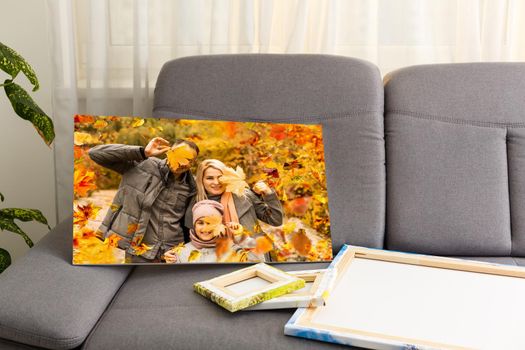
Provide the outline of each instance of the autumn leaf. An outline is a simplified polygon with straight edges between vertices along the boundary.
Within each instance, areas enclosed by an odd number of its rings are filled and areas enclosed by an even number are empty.
[[[99,119],[93,124],[93,127],[99,130],[104,128],[108,126],[109,124],[105,120]]]
[[[286,203],[286,207],[288,211],[297,216],[304,216],[308,210],[311,202],[311,197],[299,197],[289,201]]]
[[[127,234],[130,235],[137,231],[139,225],[136,223],[130,223],[129,225],[128,223],[127,230]]]
[[[100,142],[100,141],[97,136],[94,136],[88,133],[75,131],[74,134],[74,145],[79,146],[85,145],[96,144]]]
[[[237,251],[230,251],[229,254],[225,254],[217,261],[224,262],[232,263],[243,262],[247,262],[248,260],[248,252],[243,249],[241,249]]]
[[[118,211],[121,206],[117,204],[113,203],[112,203],[110,207],[110,209],[113,213],[114,212]]]
[[[74,229],[73,238],[73,262],[76,264],[113,264],[117,262],[115,255],[115,251],[112,245],[114,241],[111,237],[103,242],[99,239],[94,231],[85,227],[79,228],[78,227]]]
[[[189,164],[191,160],[195,159],[195,152],[189,145],[185,143],[181,143],[170,150],[166,153],[167,157],[168,164],[171,170],[175,171],[181,166],[185,166]]]
[[[245,180],[246,176],[243,170],[239,165],[235,170],[233,168],[227,167],[221,172],[223,173],[220,178],[220,182],[226,185],[225,191],[230,192],[239,196],[245,196],[246,192],[246,188],[250,188],[249,187]]]
[[[107,238],[108,242],[108,245],[112,247],[118,247],[118,242],[123,238],[116,234],[112,234]]]
[[[84,152],[82,148],[76,145],[74,145],[74,159],[77,160],[81,158]]]
[[[142,255],[152,249],[153,246],[149,246],[143,243],[142,243],[138,246],[134,247],[134,251],[135,255],[139,256]]]
[[[89,115],[75,115],[74,120],[75,123],[93,123],[95,119],[94,118],[93,116]]]
[[[79,225],[84,226],[90,218],[91,219],[95,219],[97,215],[101,208],[93,206],[91,202],[86,205],[77,205],[73,215],[73,220],[74,218],[73,224],[75,225]]]
[[[326,195],[316,194],[315,196],[314,194],[314,199],[315,199],[321,203],[323,204],[327,204],[328,200],[327,196]]]
[[[219,261],[227,252],[229,252],[233,244],[232,240],[230,238],[224,237],[218,237],[216,241],[216,250],[215,248],[216,255]]]
[[[192,262],[198,260],[200,258],[201,254],[201,252],[197,250],[192,250],[190,253],[188,260],[188,262]]]
[[[304,229],[300,229],[299,232],[295,233],[292,237],[291,241],[292,245],[297,252],[301,255],[303,256],[307,256],[310,252],[312,248],[312,243],[310,239],[308,238]]]
[[[179,255],[182,251],[185,245],[185,244],[186,243],[182,242],[180,243],[176,246],[172,247],[170,250],[174,252],[174,253]]]
[[[132,124],[131,122],[131,127],[135,128],[138,127],[142,126],[145,122],[145,120],[141,118],[134,118]]]
[[[79,197],[86,197],[88,192],[96,189],[95,180],[95,172],[84,169],[75,169],[74,174],[74,193]]]
[[[199,218],[200,224],[200,230],[204,231],[205,232],[213,232],[214,236],[216,237],[221,235],[225,232],[225,228],[222,224],[222,216],[218,215],[210,215],[212,216],[208,216]]]
[[[279,178],[279,172],[277,168],[269,168],[265,167],[261,170],[269,177],[274,178]]]
[[[273,249],[273,244],[271,240],[267,237],[265,236],[261,236],[256,238],[256,245],[255,250],[254,250],[256,254],[264,254],[268,252]]]
[[[80,231],[82,239],[95,238],[97,237],[95,232],[91,229],[86,227],[83,227]]]
[[[285,125],[279,124],[275,124],[277,125],[272,125],[270,133],[270,136],[274,138],[279,141],[280,141],[286,138],[287,137],[287,133],[286,132],[287,128]]]
[[[284,233],[289,235],[293,233],[296,229],[297,227],[297,223],[293,221],[290,220],[284,224],[282,228]]]

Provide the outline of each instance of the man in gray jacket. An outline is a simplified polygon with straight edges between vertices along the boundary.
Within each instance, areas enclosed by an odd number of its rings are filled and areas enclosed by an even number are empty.
[[[157,136],[149,142],[146,147],[112,144],[95,146],[89,152],[90,158],[98,164],[121,174],[122,179],[112,204],[97,232],[100,238],[104,239],[114,234],[120,238],[118,246],[126,251],[126,263],[163,263],[163,254],[174,246],[184,241],[182,224],[185,211],[189,201],[196,192],[195,180],[189,170],[194,163],[199,151],[197,145],[188,140],[176,140],[171,148],[168,141]],[[156,158],[172,149],[185,147],[186,164],[171,164],[165,159]]]

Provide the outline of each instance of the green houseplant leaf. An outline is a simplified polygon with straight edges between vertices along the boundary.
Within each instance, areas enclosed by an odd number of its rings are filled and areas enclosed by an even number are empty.
[[[6,208],[4,209],[0,209],[0,218],[4,217],[12,219],[17,219],[24,222],[31,221],[36,221],[41,223],[47,225],[49,229],[51,229],[48,224],[47,220],[44,216],[40,210],[34,209],[12,208]]]
[[[29,247],[33,247],[34,244],[27,234],[16,224],[12,218],[4,217],[0,215],[0,229],[12,232],[18,234],[24,239],[26,243]]]
[[[11,263],[11,257],[9,253],[5,250],[1,248],[0,249],[0,273],[2,273]]]
[[[0,201],[4,201],[4,197],[2,193],[0,193]]]
[[[5,80],[4,87],[5,91],[16,113],[22,118],[31,122],[35,127],[47,145],[50,145],[54,139],[55,135],[53,122],[46,114],[33,100],[23,88],[11,80]]]
[[[25,59],[14,50],[0,42],[0,69],[9,74],[14,79],[18,74],[21,70],[24,73],[33,86],[33,92],[39,89],[39,83],[37,77],[33,69],[25,60]]]

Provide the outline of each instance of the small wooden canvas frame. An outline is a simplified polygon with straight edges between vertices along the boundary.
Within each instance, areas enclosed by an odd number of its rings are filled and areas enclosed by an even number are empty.
[[[525,289],[525,268],[455,259],[394,252],[348,246],[344,246],[328,268],[337,270],[336,281],[326,307],[299,308],[285,326],[285,334],[323,341],[374,349],[456,349],[491,348],[525,349],[525,337],[518,325],[525,325],[525,301],[523,297]],[[405,289],[390,290],[384,295],[392,299],[392,309],[396,310],[397,296],[409,294],[412,290],[429,289],[442,282],[431,278],[431,276],[448,276],[467,285],[473,281],[484,285],[491,290],[481,290],[477,287],[474,293],[460,283],[438,290],[450,292],[431,296],[422,293],[420,299],[431,298],[422,304],[408,297],[398,308],[403,311],[395,314],[383,307],[388,302],[377,301],[377,293],[372,296],[354,293],[353,289],[371,291],[368,286],[355,285],[355,277],[359,270],[357,266],[367,266],[388,267],[395,271],[429,274],[428,280],[418,280],[407,284]],[[364,275],[363,283],[375,286],[383,281],[392,281],[387,274],[372,276]],[[414,336],[408,336],[393,332],[384,332],[384,323],[403,323],[402,325],[386,325],[392,329],[409,329]],[[475,313],[461,313],[462,307],[476,311],[479,299],[481,317]],[[454,332],[447,328],[449,323],[460,323],[460,331]],[[429,313],[420,309],[421,305],[428,306]],[[463,305],[472,299],[474,307]],[[363,296],[362,300],[351,300],[357,295]],[[428,333],[428,338],[420,336]]]
[[[318,269],[316,270],[292,271],[287,271],[287,273],[302,279],[308,283],[313,282],[309,290],[302,291],[297,291],[274,298],[248,308],[244,309],[245,311],[288,308],[307,307],[315,307],[324,305],[330,289],[335,279],[335,270]]]
[[[194,286],[195,291],[230,311],[234,312],[245,308],[293,291],[304,287],[305,281],[268,265],[261,263],[240,270],[205,281],[196,283]],[[262,286],[257,286],[241,292],[228,287],[244,283],[249,283],[249,280],[257,278],[269,283]]]

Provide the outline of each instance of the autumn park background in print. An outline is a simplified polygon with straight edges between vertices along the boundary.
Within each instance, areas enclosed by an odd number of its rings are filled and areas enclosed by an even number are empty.
[[[201,149],[190,172],[195,176],[198,163],[206,159],[218,159],[239,175],[239,180],[231,185],[250,188],[259,181],[266,183],[277,196],[282,208],[282,224],[277,226],[258,221],[258,229],[261,233],[251,238],[252,244],[225,258],[217,253],[217,262],[251,262],[249,256],[265,256],[267,262],[308,261],[324,261],[332,259],[332,251],[322,132],[321,125],[287,124],[219,121],[161,119],[129,117],[76,115],[74,123],[74,209],[73,236],[73,264],[125,264],[125,249],[119,246],[121,236],[112,234],[101,237],[97,231],[108,212],[117,212],[119,208],[112,203],[123,176],[117,172],[96,164],[89,156],[89,150],[98,145],[116,144],[140,146],[146,147],[149,141],[159,136],[171,144],[178,138],[194,142]],[[150,249],[149,245],[132,240],[135,255],[141,255]],[[199,262],[199,251],[192,251],[186,262]],[[128,233],[131,237],[137,228],[137,223],[128,226]],[[244,235],[250,235],[254,228],[244,227]],[[187,242],[177,244],[174,250],[182,250]],[[167,155],[159,155],[162,160]]]

